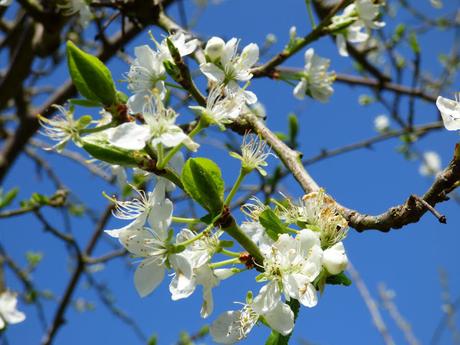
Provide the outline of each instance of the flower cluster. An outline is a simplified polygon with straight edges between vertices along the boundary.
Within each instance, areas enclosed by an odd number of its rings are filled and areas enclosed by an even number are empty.
[[[288,224],[302,225],[300,230],[286,228],[287,232],[274,237],[267,235],[270,225],[266,223],[265,211],[272,210],[255,198],[255,203],[245,206],[247,212],[250,216],[251,221],[242,224],[242,228],[258,246],[263,255],[263,262],[260,268],[262,272],[256,280],[265,284],[254,299],[250,298],[240,311],[230,311],[223,314],[212,324],[210,330],[214,340],[224,344],[230,344],[245,338],[254,325],[262,319],[273,329],[284,335],[290,334],[294,326],[294,319],[292,311],[287,303],[293,299],[310,308],[318,303],[317,291],[323,291],[327,277],[339,275],[346,269],[348,261],[342,241],[346,235],[347,223],[339,213],[336,203],[322,191],[305,195],[299,206],[287,199],[277,205],[274,214]]]
[[[333,17],[331,28],[337,29],[336,37],[336,41],[340,56],[348,56],[348,52],[346,46],[347,42],[355,44],[365,42],[370,38],[369,33],[371,29],[380,29],[386,24],[377,20],[381,4],[375,2],[371,0],[356,0],[345,8],[342,14]]]
[[[206,60],[199,68],[207,79],[209,92],[205,98],[191,79],[184,80],[191,76],[182,58],[198,49],[198,42],[182,32],[177,32],[164,39],[154,50],[145,44],[135,48],[135,57],[127,74],[129,96],[117,91],[113,82],[104,76],[111,74],[105,67],[71,44],[72,54],[80,58],[71,62],[75,64],[87,61],[80,72],[84,74],[91,68],[101,73],[89,73],[88,82],[79,74],[76,78],[83,90],[82,94],[89,98],[80,104],[105,107],[98,121],[87,115],[74,119],[73,106],[79,102],[73,100],[69,111],[59,107],[60,114],[53,118],[40,118],[45,134],[58,143],[53,147],[60,150],[71,140],[109,167],[121,191],[120,196],[108,197],[114,204],[113,216],[127,224],[106,230],[107,234],[118,241],[138,262],[134,274],[134,285],[141,298],[149,295],[170,275],[169,290],[174,301],[190,297],[196,290],[201,289],[203,301],[199,315],[208,318],[214,310],[213,290],[224,280],[252,269],[259,271],[256,282],[263,284],[255,297],[249,292],[241,310],[229,311],[218,317],[209,330],[217,342],[229,344],[245,338],[259,321],[285,336],[293,332],[294,314],[290,306],[294,301],[311,308],[318,304],[318,294],[332,278],[345,285],[349,279],[343,274],[348,262],[342,241],[346,234],[347,224],[334,201],[322,191],[306,195],[298,205],[288,200],[274,201],[275,206],[266,205],[257,199],[243,208],[250,221],[239,224],[229,211],[245,177],[256,169],[261,176],[266,176],[267,159],[272,155],[269,145],[256,133],[245,133],[239,153],[231,152],[231,156],[240,160],[240,173],[227,195],[221,169],[212,161],[203,157],[192,157],[185,162],[180,150],[184,147],[194,152],[199,148],[194,136],[212,124],[223,130],[248,112],[260,113],[256,95],[247,89],[252,76],[251,70],[258,60],[259,48],[253,42],[238,52],[238,40],[234,38],[226,42],[217,37],[211,37],[204,49]],[[306,94],[325,102],[332,93],[333,73],[328,72],[329,60],[318,57],[311,48],[305,54],[305,70],[298,75],[299,83],[294,92],[299,99]],[[171,86],[185,89],[194,95],[198,104],[188,107],[198,116],[188,124],[179,124],[179,113],[170,106],[168,94]],[[175,206],[171,200],[176,186],[183,190],[207,212],[199,219],[174,216]],[[224,237],[225,232],[231,236],[246,252]],[[91,89],[94,79],[100,83],[100,88]],[[187,83],[194,91],[187,90]]]

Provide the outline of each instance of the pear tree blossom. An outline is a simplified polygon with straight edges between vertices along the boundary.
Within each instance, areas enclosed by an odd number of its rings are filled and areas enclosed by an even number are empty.
[[[364,42],[369,39],[369,31],[372,29],[380,29],[386,24],[375,19],[379,14],[380,4],[376,4],[371,0],[357,0],[346,7],[341,15],[334,16],[332,20],[333,22],[332,27],[339,27],[345,25],[347,26],[336,34],[336,41],[340,56],[348,57],[348,52],[346,46],[347,42],[355,44]]]
[[[460,130],[460,102],[457,97],[453,100],[439,96],[436,101],[437,107],[441,114],[444,125],[446,129],[451,131],[454,130]]]
[[[293,93],[296,98],[302,100],[308,93],[311,97],[325,103],[333,93],[332,83],[335,81],[335,72],[327,72],[330,65],[330,60],[325,58],[320,57],[314,53],[314,48],[309,48],[304,54],[305,62],[304,70],[301,74],[300,81],[294,89]]]
[[[210,61],[200,65],[200,70],[210,81],[219,85],[224,85],[228,88],[230,92],[238,92],[240,89],[238,82],[249,82],[252,77],[250,70],[258,60],[259,56],[259,49],[257,44],[252,43],[243,48],[242,54],[238,54],[238,50],[239,40],[233,37],[222,46],[223,40],[217,37],[213,37],[208,42],[204,52],[208,52]],[[254,93],[243,88],[243,93],[248,104],[254,104],[258,99]]]
[[[253,303],[243,304],[243,309],[236,311],[228,311],[219,316],[212,324],[210,328],[211,335],[214,341],[221,344],[233,344],[247,337],[252,328],[262,319],[273,329],[277,331],[283,335],[287,335],[291,333],[294,326],[294,314],[288,305],[279,301],[272,310],[264,313],[258,313],[254,308]]]
[[[439,155],[439,154],[434,151],[427,151],[423,153],[422,158],[422,163],[419,168],[419,173],[423,176],[435,176],[441,171],[442,165],[441,159]]]
[[[146,145],[150,145],[156,149],[161,145],[166,148],[171,148],[183,144],[192,151],[196,151],[199,145],[194,142],[190,137],[185,134],[181,128],[175,124],[176,119],[178,115],[172,108],[166,108],[160,100],[156,98],[156,108],[152,98],[144,108],[143,114],[146,124],[138,124],[134,122],[128,122],[114,128],[107,130],[108,139],[111,144],[118,147],[129,150],[142,150]]]
[[[89,24],[93,17],[93,15],[88,4],[86,0],[63,0],[57,4],[58,8],[61,10],[64,15],[69,16],[76,14],[80,15],[79,16],[79,21],[82,26],[85,27]]]
[[[22,312],[17,309],[17,295],[10,291],[6,290],[0,294],[0,331],[5,328],[9,324],[16,324],[22,322],[26,319],[26,315]]]

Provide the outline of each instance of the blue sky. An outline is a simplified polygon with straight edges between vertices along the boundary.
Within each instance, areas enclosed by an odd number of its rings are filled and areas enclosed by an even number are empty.
[[[428,343],[443,313],[438,271],[441,267],[449,274],[452,296],[457,297],[460,291],[459,242],[459,205],[452,201],[438,205],[438,210],[447,216],[448,223],[442,226],[431,214],[426,214],[420,222],[386,234],[372,231],[361,233],[351,230],[345,244],[350,258],[373,294],[377,298],[377,285],[382,282],[396,292],[396,302],[401,312],[411,324],[414,332],[422,343]],[[423,195],[433,180],[418,174],[419,161],[408,161],[395,150],[401,143],[394,139],[374,146],[320,162],[309,167],[309,171],[319,184],[340,203],[364,213],[376,214],[404,201],[411,194]],[[309,99],[298,101],[292,97],[292,87],[283,82],[258,79],[250,87],[267,109],[269,127],[277,131],[286,131],[288,113],[296,111],[300,125],[299,141],[304,157],[314,156],[324,148],[334,148],[374,136],[373,119],[386,111],[380,104],[364,107],[358,104],[359,95],[372,93],[365,88],[334,85],[335,92],[329,103],[323,104]],[[247,272],[222,283],[215,291],[215,311],[208,321],[200,318],[201,291],[182,301],[172,303],[168,289],[168,277],[152,295],[143,299],[139,298],[133,285],[131,260],[116,259],[94,276],[108,285],[113,292],[118,305],[137,321],[146,335],[157,333],[161,344],[173,344],[181,330],[193,332],[213,320],[223,311],[238,308],[233,301],[243,301],[247,290],[257,291],[261,287],[254,282],[255,272]],[[275,33],[279,42],[269,51],[268,56],[280,50],[288,38],[289,27],[296,25],[300,36],[309,32],[310,26],[303,1],[261,1],[228,0],[217,6],[210,6],[204,13],[195,31],[204,37],[219,36],[227,38],[239,37],[243,46],[251,42],[262,44],[267,33]],[[349,288],[329,286],[315,309],[302,308],[292,339],[294,345],[304,339],[314,344],[382,344],[381,338],[373,326],[365,306],[355,286]],[[44,260],[32,277],[40,288],[52,290],[60,297],[70,274],[66,251],[54,237],[42,232],[41,226],[29,215],[1,221],[0,240],[12,257],[25,265],[24,253],[29,250],[44,252]],[[96,310],[80,313],[69,307],[66,316],[68,322],[57,335],[56,344],[139,344],[137,337],[102,305],[93,291],[86,289],[83,278],[74,296],[96,303]],[[44,152],[44,156],[78,198],[98,210],[103,210],[106,204],[101,191],[114,192],[114,187],[105,184],[68,159]],[[21,156],[5,181],[5,189],[20,186],[19,200],[28,198],[33,191],[45,194],[53,193],[53,185],[35,175],[33,163]],[[453,43],[453,32],[435,31],[420,38],[423,57],[422,67],[436,76],[441,69],[437,59],[438,54],[447,54]],[[20,303],[20,307],[28,316],[26,322],[11,327],[7,333],[11,344],[36,344],[42,333],[33,307]],[[444,166],[448,163],[459,138],[457,133],[442,130],[428,135],[415,145],[418,151],[434,150],[440,154]],[[213,130],[203,141],[199,155],[215,159],[221,167],[227,186],[235,180],[239,165],[221,149],[214,147],[212,139],[222,138]],[[354,73],[349,60],[339,56],[332,40],[324,39],[311,45],[318,54],[332,60],[331,69],[341,73]],[[437,120],[438,114],[434,104],[417,101],[416,123],[427,123]],[[75,236],[85,244],[93,229],[88,219],[76,219],[71,226]],[[456,9],[457,1],[446,1],[445,10],[434,10],[425,0],[416,5],[433,17]],[[267,328],[257,326],[243,344],[261,344],[269,333]],[[115,79],[122,79],[129,66],[115,59],[109,65]],[[292,178],[286,178],[282,187],[294,197],[302,196],[302,191]],[[105,237],[97,247],[95,255],[102,255],[118,244]],[[385,321],[397,343],[404,343],[402,334],[384,312]],[[406,14],[400,13],[386,26],[389,31],[401,22],[411,23]],[[47,214],[57,227],[62,227],[62,215],[56,211],[48,209]],[[146,32],[125,50],[132,55],[134,45],[151,43]],[[60,69],[49,82],[58,85],[68,77],[65,69]],[[287,61],[288,66],[303,67],[303,53]],[[20,284],[9,273],[6,278],[10,288],[21,290]],[[53,315],[56,302],[45,302],[48,319]],[[446,331],[438,344],[451,344],[450,336]],[[112,219],[109,228],[122,224]],[[184,109],[184,118],[190,118],[191,113]],[[274,167],[278,162],[272,158],[269,166]],[[170,15],[177,15],[175,6]],[[127,86],[119,83],[121,90]]]

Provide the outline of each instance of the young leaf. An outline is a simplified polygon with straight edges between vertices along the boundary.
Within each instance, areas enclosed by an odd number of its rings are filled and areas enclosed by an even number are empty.
[[[187,193],[214,216],[222,212],[224,191],[224,181],[223,181],[220,169],[213,161],[205,158],[190,158],[185,164],[182,173],[181,179]]]
[[[17,195],[19,191],[19,189],[18,188],[14,188],[3,194],[3,193],[1,189],[0,190],[0,209],[5,207],[9,205],[14,200]]]
[[[98,58],[87,53],[81,50],[70,41],[67,41],[67,59],[69,71],[73,82],[81,95],[91,101],[101,103],[107,107],[116,103],[116,91],[112,76],[108,68]]]
[[[344,273],[345,272],[342,272],[337,275],[327,277],[326,282],[327,284],[334,285],[340,285],[349,286],[353,283],[352,282]]]
[[[287,233],[288,232],[286,227],[278,217],[271,209],[267,208],[259,215],[259,221],[264,228],[266,229],[267,235],[271,238],[276,241],[279,235],[283,233]]]

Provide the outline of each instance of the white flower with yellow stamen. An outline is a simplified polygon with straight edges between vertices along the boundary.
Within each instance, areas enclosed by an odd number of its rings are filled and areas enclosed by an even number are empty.
[[[269,327],[283,335],[287,335],[292,332],[294,325],[294,314],[288,305],[279,301],[273,309],[265,313],[260,313],[255,310],[253,304],[243,304],[243,309],[236,311],[229,311],[222,314],[210,325],[210,333],[214,341],[221,344],[233,344],[247,337],[249,333],[262,316]]]
[[[41,133],[57,143],[49,149],[54,149],[59,152],[63,150],[68,141],[73,140],[78,145],[80,145],[80,141],[79,130],[85,128],[90,122],[91,118],[88,116],[84,116],[78,120],[74,119],[72,111],[66,110],[63,106],[57,105],[52,105],[58,110],[58,114],[51,118],[47,118],[37,114],[42,129]]]
[[[242,144],[241,149],[242,154],[240,155],[234,152],[230,152],[230,155],[235,158],[241,160],[242,164],[242,168],[248,172],[257,169],[262,176],[266,176],[267,172],[262,168],[268,165],[266,159],[271,155],[275,156],[271,151],[266,142],[267,141],[262,140],[256,135],[248,133],[244,135]]]
[[[257,100],[256,95],[252,92],[240,88],[237,82],[248,82],[252,77],[250,70],[255,64],[259,57],[259,49],[257,44],[251,43],[244,48],[241,54],[237,52],[239,40],[232,38],[221,48],[221,39],[214,37],[209,40],[205,49],[213,56],[214,60],[200,65],[201,72],[211,81],[220,85],[224,85],[232,93],[242,92],[245,99],[248,104],[254,104]],[[215,47],[217,44],[219,47]]]
[[[325,58],[320,57],[314,53],[314,48],[309,48],[305,53],[305,64],[304,71],[300,74],[302,75],[300,81],[294,89],[293,92],[294,96],[298,99],[303,99],[307,93],[312,97],[322,102],[326,102],[333,93],[332,83],[335,81],[335,72],[327,72],[330,65],[330,60]]]

